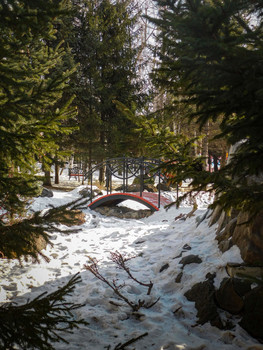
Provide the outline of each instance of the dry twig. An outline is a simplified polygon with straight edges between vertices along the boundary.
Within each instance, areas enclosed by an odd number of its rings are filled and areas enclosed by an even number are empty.
[[[89,265],[83,265],[89,271],[97,278],[109,286],[117,296],[132,308],[133,312],[136,312],[142,307],[149,309],[153,306],[158,302],[160,298],[150,304],[145,303],[145,300],[139,299],[137,303],[129,300],[121,291],[125,284],[117,284],[116,279],[111,282],[104,277],[100,272],[98,266],[98,261],[94,258],[89,257]],[[151,281],[150,284],[145,284],[139,281],[131,275],[129,268],[124,263],[129,259],[124,259],[121,254],[117,252],[118,253],[111,253],[112,257],[112,261],[116,262],[119,267],[120,268],[124,269],[130,278],[139,284],[148,287],[148,291],[147,295],[149,295],[153,285]]]
[[[126,261],[130,260],[131,259],[135,257],[126,258],[120,253],[117,251],[115,252],[111,252],[111,260],[116,263],[119,268],[124,270],[132,280],[133,280],[137,283],[143,286],[148,287],[147,295],[150,295],[152,287],[153,287],[153,284],[150,280],[150,283],[145,283],[141,282],[134,277],[131,273],[129,267],[126,266]]]

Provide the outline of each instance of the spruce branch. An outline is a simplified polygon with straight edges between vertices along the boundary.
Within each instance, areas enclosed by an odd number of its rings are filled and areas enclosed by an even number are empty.
[[[74,317],[73,311],[83,306],[82,304],[75,304],[66,300],[66,296],[71,296],[77,283],[81,281],[79,274],[76,274],[62,287],[48,295],[46,291],[34,299],[22,305],[14,305],[14,303],[8,303],[0,306],[0,349],[14,349],[14,346],[18,346],[24,349],[54,350],[53,344],[60,341],[68,343],[60,334],[60,332],[72,333],[73,328],[78,328],[80,324],[87,324],[83,319],[77,320]]]
[[[20,260],[23,256],[27,261],[28,257],[33,258],[33,261],[39,262],[39,257],[43,257],[47,262],[49,259],[41,250],[38,245],[39,239],[52,246],[50,239],[53,232],[58,232],[64,234],[74,233],[80,231],[76,228],[64,229],[59,228],[60,223],[73,225],[77,223],[76,214],[75,210],[84,205],[85,202],[82,198],[58,207],[52,207],[47,210],[34,212],[30,216],[20,219],[13,223],[8,223],[0,222],[0,249],[1,255],[9,259],[16,258]]]

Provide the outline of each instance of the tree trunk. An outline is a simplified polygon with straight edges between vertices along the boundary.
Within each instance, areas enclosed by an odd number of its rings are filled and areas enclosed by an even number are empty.
[[[204,156],[206,160],[205,159],[206,165],[206,170],[209,170],[209,120],[206,125],[205,130],[206,135],[204,139],[203,140],[203,156]]]
[[[56,161],[55,164],[55,184],[59,184],[59,165]]]
[[[45,186],[52,186],[51,181],[51,177],[49,169],[48,171],[44,171],[45,174],[43,184]]]
[[[104,183],[105,179],[105,168],[106,167],[102,166],[99,171],[99,183],[102,184]],[[101,130],[100,137],[100,143],[103,150],[105,150],[105,134],[104,129],[102,132]],[[102,162],[105,160],[103,156],[101,159],[101,163]],[[104,118],[103,119],[104,121]]]

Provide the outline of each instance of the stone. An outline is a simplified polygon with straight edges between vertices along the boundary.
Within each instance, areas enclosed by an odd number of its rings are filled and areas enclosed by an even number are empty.
[[[210,209],[207,209],[205,213],[201,216],[198,216],[196,219],[197,227],[206,219],[207,219],[210,213]]]
[[[192,248],[187,244],[186,243],[183,247],[183,250],[188,251],[186,250],[191,250]]]
[[[179,262],[179,264],[182,264],[184,269],[184,266],[190,264],[195,263],[199,264],[203,262],[202,261],[201,258],[197,255],[190,255],[183,257]]]
[[[233,280],[230,278],[225,278],[221,283],[220,287],[219,288],[215,293],[215,295],[216,301],[220,308],[229,312],[233,314],[239,314],[243,308],[244,307],[244,303],[242,297],[236,292],[234,287]]]
[[[91,195],[91,189],[88,187],[84,187],[86,188],[81,189],[79,192],[80,195],[84,198],[89,198]],[[100,195],[104,194],[98,189],[93,189],[92,192],[93,196],[92,196],[93,198],[99,195]]]
[[[218,235],[226,226],[229,222],[230,221],[230,217],[228,217],[227,213],[224,211],[223,210],[217,222],[218,225],[216,233]]]
[[[235,278],[233,278],[232,281],[233,281],[233,285],[234,289],[237,293],[239,296],[243,297],[248,293],[251,291],[251,286],[253,282],[245,279]]]
[[[196,284],[188,291],[184,294],[186,298],[190,301],[195,301],[195,306],[197,310],[198,324],[202,325],[208,322],[213,326],[215,326],[220,329],[224,329],[224,327],[218,312],[214,297],[215,293],[215,290],[212,279],[207,280]]]
[[[141,219],[149,216],[153,214],[151,210],[142,210],[144,209],[139,210],[135,210],[125,207],[119,207],[115,206],[113,207],[101,206],[94,209],[94,210],[99,213],[106,216],[110,216],[117,217],[123,219]]]
[[[244,264],[240,264],[228,263],[226,266],[226,270],[229,276],[232,277],[243,278],[250,279],[263,280],[263,267],[261,266],[251,266]]]
[[[222,253],[226,252],[228,250],[233,246],[233,242],[232,239],[228,239],[230,240],[225,240],[221,241],[218,245],[218,247]]]
[[[219,232],[216,236],[216,238],[219,243],[225,241],[229,240],[229,238],[231,238],[233,234],[234,230],[236,226],[237,220],[237,218],[234,218],[228,223],[223,231]]]
[[[177,283],[180,283],[183,275],[183,274],[182,270],[177,276],[175,279],[176,284]]]
[[[212,273],[208,272],[205,277],[206,277],[206,279],[210,281],[212,283],[213,283],[216,276],[216,273]]]
[[[67,214],[67,212],[64,214],[58,217],[57,220],[58,222],[65,225],[69,227],[72,226],[77,225],[81,225],[85,223],[85,214],[80,210],[69,210]]]
[[[35,247],[37,251],[40,251],[46,249],[47,245],[47,243],[45,239],[41,236],[37,237],[32,238],[32,243]],[[9,259],[19,259],[19,258],[15,252],[11,252],[10,255]],[[34,250],[29,248],[28,252],[30,253]],[[6,258],[5,256],[1,254],[0,257],[5,259]]]
[[[53,197],[53,193],[52,190],[45,188],[43,188],[41,193],[40,197],[46,197],[50,198]]]
[[[222,213],[223,209],[219,206],[217,206],[213,211],[213,212],[210,218],[209,225],[210,226],[214,225],[219,219]]]
[[[263,287],[261,286],[256,288],[255,288],[245,296],[244,303],[244,308],[243,317],[239,324],[243,328],[251,335],[262,343],[263,339]]]
[[[250,265],[263,266],[263,209],[256,217],[252,222],[248,222],[249,218],[249,213],[239,213],[237,219],[237,224],[234,230],[232,238],[234,243],[238,246],[240,250],[241,256],[245,263]]]
[[[165,270],[169,268],[169,264],[167,263],[161,267],[159,271],[160,273]]]
[[[41,236],[40,236],[36,238],[35,241],[37,249],[38,250],[40,251],[46,249],[47,245],[47,243],[45,239]]]

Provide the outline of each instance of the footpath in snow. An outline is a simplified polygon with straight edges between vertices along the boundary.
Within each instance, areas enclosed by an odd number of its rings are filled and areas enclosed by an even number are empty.
[[[82,282],[77,284],[71,301],[85,305],[81,309],[75,310],[75,318],[82,318],[89,322],[89,326],[82,326],[71,334],[61,334],[70,344],[58,343],[55,349],[88,350],[118,349],[117,344],[123,344],[131,339],[142,337],[124,349],[149,350],[195,350],[226,350],[252,350],[261,349],[261,346],[238,325],[238,319],[232,319],[236,326],[230,331],[219,330],[208,323],[202,326],[197,325],[196,309],[193,302],[189,302],[184,295],[193,285],[204,280],[207,273],[216,273],[215,283],[217,288],[226,275],[225,266],[227,262],[242,263],[238,247],[234,246],[224,254],[219,251],[215,237],[215,226],[208,228],[208,221],[204,220],[201,224],[197,226],[197,218],[201,218],[206,213],[206,206],[209,200],[205,194],[199,201],[199,208],[192,217],[185,220],[175,219],[182,214],[189,213],[192,208],[186,205],[179,209],[172,207],[168,210],[162,208],[147,218],[139,220],[107,217],[89,209],[85,209],[86,221],[77,233],[66,235],[54,233],[52,238],[53,248],[49,247],[43,252],[51,259],[49,263],[42,260],[40,264],[24,262],[22,268],[16,260],[10,261],[0,260],[1,275],[0,302],[11,300],[23,303],[46,291],[50,292],[64,284],[76,273],[80,272]],[[100,273],[109,281],[123,286],[121,290],[128,300],[135,303],[143,299],[147,305],[159,300],[155,305],[148,309],[142,307],[136,312],[118,298],[109,287],[84,268],[90,257],[97,260]],[[37,198],[31,206],[35,210],[47,208],[50,204],[59,205],[76,199],[82,186],[70,192],[54,191],[54,198]],[[150,295],[146,295],[148,288],[129,279],[126,272],[119,268],[111,259],[111,253],[119,252],[124,258],[133,257],[126,263],[135,278],[144,283],[152,282],[153,286]],[[189,254],[198,255],[203,262],[183,266],[178,262]],[[176,278],[182,272],[181,283],[176,283]]]

